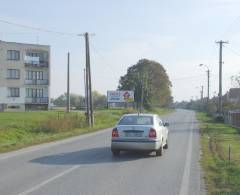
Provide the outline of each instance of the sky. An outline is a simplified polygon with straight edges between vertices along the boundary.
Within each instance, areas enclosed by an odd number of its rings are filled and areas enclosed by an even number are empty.
[[[0,40],[17,42],[46,44],[51,46],[51,73],[50,90],[51,97],[55,98],[66,92],[67,52],[70,52],[71,93],[84,94],[84,87],[83,70],[85,66],[85,50],[84,38],[76,35],[86,32],[94,34],[90,39],[90,48],[93,89],[105,95],[107,90],[113,90],[117,89],[119,78],[127,73],[127,68],[137,63],[140,59],[145,58],[156,61],[163,65],[172,83],[172,94],[175,101],[195,99],[200,98],[200,86],[204,85],[204,96],[206,96],[207,79],[206,68],[198,66],[203,63],[210,68],[210,97],[218,93],[218,66],[219,45],[214,42],[221,40],[230,42],[223,47],[223,93],[233,86],[230,77],[240,72],[240,0],[234,0],[136,0],[123,0],[119,1],[109,0],[50,0],[33,1],[27,0],[10,0],[6,1],[0,0]],[[64,32],[67,34],[50,33],[26,28],[1,22],[2,20],[43,29],[54,31]]]

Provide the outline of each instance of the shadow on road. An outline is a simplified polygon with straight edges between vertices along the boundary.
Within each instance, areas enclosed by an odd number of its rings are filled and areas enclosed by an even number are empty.
[[[154,157],[154,156],[148,153],[138,152],[121,152],[120,156],[113,157],[111,152],[110,147],[100,147],[98,148],[94,148],[86,149],[78,151],[66,153],[62,153],[51,155],[41,157],[34,159],[29,162],[34,163],[50,165],[70,165],[89,164],[110,163],[116,163],[128,161],[135,161],[140,159]]]

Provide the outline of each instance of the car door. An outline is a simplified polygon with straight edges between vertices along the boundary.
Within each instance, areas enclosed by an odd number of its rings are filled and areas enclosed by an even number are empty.
[[[164,145],[166,143],[167,137],[167,130],[165,126],[164,128],[164,125],[162,121],[159,116],[157,117],[159,128],[160,128],[162,133]]]

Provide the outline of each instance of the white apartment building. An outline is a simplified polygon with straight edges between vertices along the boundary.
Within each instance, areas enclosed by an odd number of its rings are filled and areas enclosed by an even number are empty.
[[[9,111],[41,110],[47,110],[49,107],[49,101],[50,97],[49,93],[50,77],[50,46],[44,45],[7,42],[0,40],[0,111],[6,110]]]

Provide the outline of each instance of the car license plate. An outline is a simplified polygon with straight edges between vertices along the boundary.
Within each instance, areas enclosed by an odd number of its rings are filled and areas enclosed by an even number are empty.
[[[142,135],[142,133],[129,132],[125,134],[127,138],[128,137],[141,137]]]

